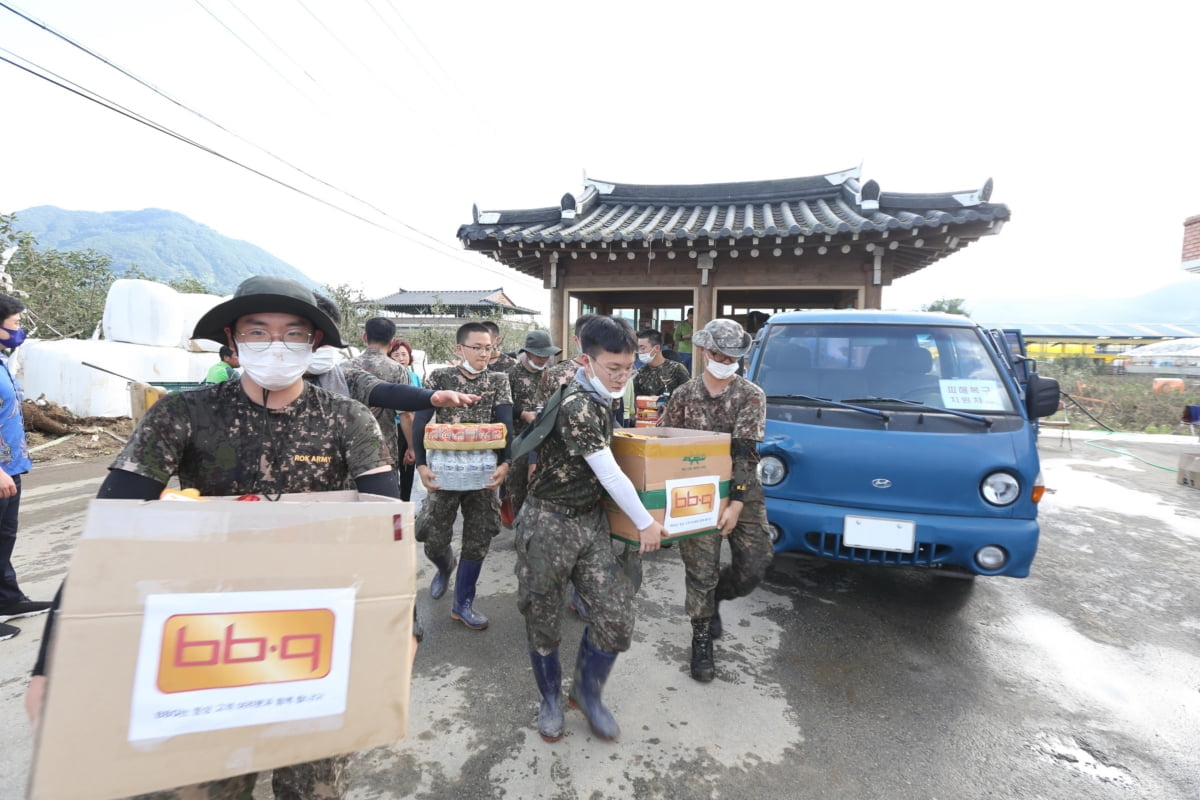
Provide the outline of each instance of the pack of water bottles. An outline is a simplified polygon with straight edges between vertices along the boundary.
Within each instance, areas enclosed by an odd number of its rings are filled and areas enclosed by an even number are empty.
[[[473,491],[485,488],[496,468],[496,451],[492,449],[478,449],[474,450],[427,450],[427,464],[436,477],[441,489],[453,491]]]

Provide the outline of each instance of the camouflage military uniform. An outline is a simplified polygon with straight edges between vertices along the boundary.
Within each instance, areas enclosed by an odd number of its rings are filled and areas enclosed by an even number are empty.
[[[111,466],[165,483],[176,474],[183,488],[197,488],[203,495],[228,496],[253,492],[269,494],[335,490],[344,487],[348,479],[387,464],[379,428],[371,414],[359,403],[305,383],[301,396],[284,408],[267,410],[250,402],[238,382],[228,382],[190,391],[172,393],[155,403]],[[345,796],[344,768],[350,756],[341,756],[274,769],[272,781],[276,797],[282,800],[337,800]],[[250,797],[258,775],[249,774],[141,796],[139,800],[244,800]]]
[[[660,396],[673,391],[690,380],[691,376],[688,370],[682,363],[665,358],[663,363],[658,366],[645,365],[635,372],[633,380],[635,395],[651,395]]]
[[[406,369],[377,348],[368,347],[364,352],[350,362],[351,366],[371,374],[383,381],[391,383],[409,383],[409,376]],[[396,411],[389,408],[369,407],[375,417],[383,435],[389,459],[394,466],[398,466],[404,453],[397,453],[396,420]]]
[[[338,490],[352,478],[388,463],[383,452],[383,438],[373,417],[363,405],[306,383],[299,398],[281,409],[268,409],[250,402],[239,382],[226,382],[184,392],[172,392],[153,405],[110,468],[132,472],[165,484],[176,474],[182,488],[197,488],[202,494],[216,496]]]
[[[539,404],[539,385],[543,372],[530,370],[525,364],[519,362],[508,371],[513,403],[514,435],[519,435],[528,425],[520,416],[527,411],[534,412]],[[506,479],[506,492],[515,513],[519,513],[527,493],[528,485],[528,468],[529,460],[527,455],[513,461]]]
[[[497,372],[508,373],[518,362],[516,358],[502,352],[499,357],[489,363],[487,370],[493,372]]]
[[[766,406],[764,393],[758,386],[737,375],[718,398],[711,397],[700,375],[673,392],[660,424],[664,426],[729,433],[733,440],[734,459],[732,480],[733,486],[745,486],[744,505],[737,524],[728,536],[731,550],[731,566],[721,570],[720,561],[721,535],[707,535],[682,539],[679,544],[686,569],[686,612],[694,619],[710,617],[716,612],[716,602],[744,596],[760,583],[773,556],[762,488],[757,476],[758,455],[754,443],[762,441],[765,429]]]
[[[467,492],[443,490],[429,492],[415,522],[417,540],[423,542],[426,555],[434,561],[450,551],[453,525],[461,505],[463,514],[462,559],[470,561],[482,561],[488,553],[491,539],[500,531],[499,502],[494,488]],[[481,400],[470,406],[436,409],[433,423],[488,423],[496,421],[494,411],[497,406],[513,403],[508,378],[505,374],[485,371],[469,379],[458,366],[437,369],[429,375],[425,387],[435,391],[448,390],[479,395]],[[414,438],[423,436],[425,432],[414,430]]]
[[[603,488],[584,457],[610,447],[613,428],[612,409],[596,400],[576,382],[571,385],[560,407],[555,430],[538,448],[538,468],[531,480],[525,505],[516,522],[517,577],[519,581],[518,606],[525,618],[530,647],[544,654],[559,646],[565,588],[570,580],[578,588],[591,615],[591,641],[604,652],[620,652],[630,648],[633,627],[632,588],[613,556],[609,525],[601,503]]]
[[[577,370],[582,366],[579,355],[570,359],[566,359],[550,366],[542,372],[539,384],[539,402],[543,403],[559,387],[573,380]]]

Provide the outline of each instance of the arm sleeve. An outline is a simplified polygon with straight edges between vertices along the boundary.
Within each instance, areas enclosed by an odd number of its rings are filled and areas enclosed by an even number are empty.
[[[401,499],[395,469],[373,473],[358,476],[354,478],[355,486],[360,493],[371,494]]]
[[[501,462],[511,462],[511,448],[512,444],[514,423],[513,406],[510,404],[503,404],[495,407],[494,411],[495,419],[506,425],[506,442],[500,458]]]
[[[434,391],[405,384],[382,382],[372,388],[369,394],[369,407],[386,408],[402,411],[419,411],[433,408],[432,401]]]
[[[413,448],[415,457],[414,468],[426,465],[426,451],[424,445],[425,428],[434,417],[434,409],[430,408],[415,413],[412,425],[412,439],[409,444]]]
[[[636,528],[640,531],[650,526],[654,521],[641,502],[631,481],[620,469],[610,448],[604,449],[584,457],[587,463],[604,488],[621,509],[633,522]]]
[[[167,485],[163,482],[121,469],[111,469],[102,484],[97,494],[97,499],[118,499],[151,500],[158,499],[162,491]]]
[[[756,441],[742,438],[734,438],[731,443],[732,467],[732,485],[730,491],[730,501],[743,501],[747,489],[757,481],[756,462],[754,456],[756,452]]]

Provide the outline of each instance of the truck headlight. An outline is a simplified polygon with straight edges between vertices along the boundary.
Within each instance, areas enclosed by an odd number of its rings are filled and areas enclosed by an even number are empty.
[[[787,468],[783,461],[776,456],[768,455],[761,458],[757,467],[757,471],[759,478],[763,485],[768,486],[773,486],[778,484],[783,481],[787,473]]]
[[[988,503],[998,506],[1006,506],[1017,500],[1020,490],[1019,483],[1015,477],[1005,472],[996,472],[985,477],[981,484],[980,489],[982,496]]]

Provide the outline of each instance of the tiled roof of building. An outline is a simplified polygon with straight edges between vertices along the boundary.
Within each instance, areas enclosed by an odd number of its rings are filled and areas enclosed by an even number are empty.
[[[884,192],[873,179],[860,184],[858,168],[825,175],[779,180],[690,185],[656,185],[618,184],[587,178],[582,196],[564,195],[558,207],[492,211],[473,210],[473,221],[460,227],[457,235],[467,248],[486,251],[499,260],[535,275],[541,273],[495,252],[496,246],[556,247],[640,243],[644,246],[706,243],[736,244],[739,240],[822,241],[849,240],[905,232],[955,235],[955,226],[971,226],[972,231],[948,248],[914,248],[909,271],[920,268],[980,235],[996,232],[1011,215],[1007,205],[990,202],[992,180],[977,190],[931,194]]]
[[[417,314],[432,314],[434,308],[440,306],[453,311],[487,311],[500,310],[506,314],[539,314],[537,310],[516,306],[504,293],[503,287],[493,290],[428,290],[408,291],[402,290],[374,301],[388,310],[402,313]]]

